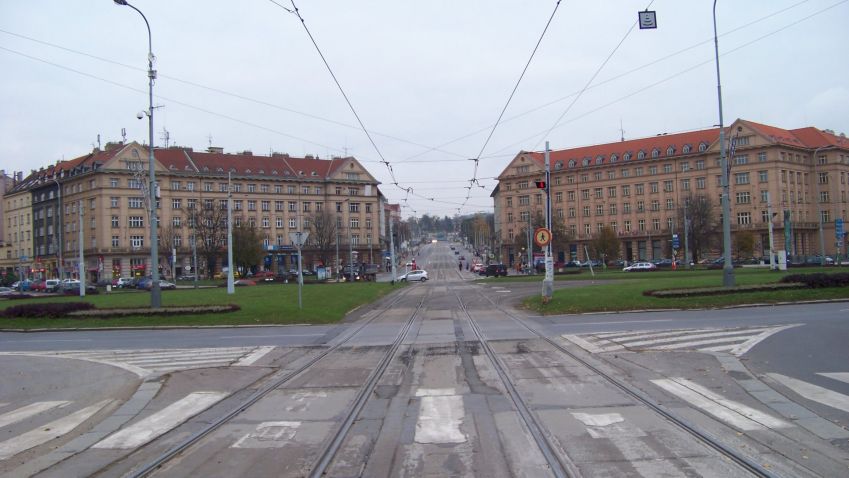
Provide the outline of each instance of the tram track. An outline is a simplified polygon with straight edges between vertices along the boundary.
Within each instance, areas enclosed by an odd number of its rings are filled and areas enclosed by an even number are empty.
[[[284,386],[296,378],[309,371],[312,367],[341,349],[368,326],[374,323],[409,295],[409,288],[394,298],[376,314],[355,328],[347,330],[334,344],[293,370],[287,371],[280,376],[269,379],[264,377],[268,382],[228,412],[220,416],[158,456],[123,476],[134,478],[150,476],[191,448],[201,443],[203,439],[211,434],[251,407],[272,392]],[[358,393],[341,424],[335,431],[327,446],[319,454],[320,458],[312,470],[310,476],[321,476],[341,444],[345,436],[382,375],[395,356],[400,345],[406,337],[427,298],[422,296],[412,313],[402,326],[394,341]]]
[[[599,367],[586,360],[527,324],[524,320],[520,318],[479,290],[478,294],[495,309],[499,311],[533,335],[577,363],[603,379],[639,403],[645,406],[669,422],[753,475],[764,478],[777,478],[777,475],[760,464],[726,445],[716,437],[691,423],[657,402],[640,390],[607,373]],[[523,408],[533,419],[533,423],[537,423],[532,413],[516,390],[506,371],[499,369],[499,376],[503,375],[502,380],[510,381],[509,389],[511,397],[515,394],[520,398],[514,400],[520,407],[520,412],[524,417]],[[477,324],[463,302],[459,294],[455,291],[462,310],[468,316],[470,324],[478,335],[485,351],[490,355],[491,349]],[[551,447],[543,428],[539,426],[541,439],[537,438],[537,433],[532,432],[548,461],[549,458],[543,447]],[[564,466],[564,470],[569,470],[568,474],[558,476],[581,476],[571,467]],[[558,463],[563,463],[564,458],[556,457]],[[499,363],[494,358],[492,363]]]

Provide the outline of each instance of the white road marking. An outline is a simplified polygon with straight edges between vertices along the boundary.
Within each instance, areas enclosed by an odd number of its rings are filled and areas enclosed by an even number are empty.
[[[684,378],[652,380],[652,383],[727,423],[745,431],[792,427],[792,425],[780,419],[737,402],[728,399],[696,383]]]
[[[455,389],[419,389],[415,394],[421,398],[421,405],[415,433],[415,442],[425,444],[463,443],[468,440],[460,429],[464,416],[463,397],[456,394]]]
[[[587,427],[587,431],[592,438],[597,439],[609,439],[619,448],[623,451],[630,449],[627,445],[623,447],[622,441],[627,441],[632,438],[642,437],[646,435],[645,432],[634,426],[625,422],[621,414],[617,413],[594,414],[571,412],[572,416],[583,423]]]
[[[175,402],[161,410],[115,433],[95,444],[92,448],[113,449],[129,449],[136,448],[158,437],[224,398],[228,394],[221,392],[194,392]]]
[[[844,372],[842,373],[818,373],[817,375],[825,376],[826,377],[847,383],[849,383],[849,373]]]
[[[294,438],[302,422],[294,421],[276,421],[272,422],[263,422],[258,425],[254,431],[245,435],[235,442],[230,448],[276,448],[281,447]]]
[[[248,366],[253,364],[260,359],[270,352],[276,348],[273,346],[263,346],[258,348],[232,365],[237,366]]]
[[[82,409],[67,416],[49,423],[38,428],[22,434],[0,443],[0,460],[4,460],[24,451],[52,440],[71,431],[95,414],[112,401],[110,400],[104,400],[94,405]]]
[[[665,331],[626,331],[582,334],[578,335],[562,335],[568,340],[592,353],[619,351],[624,349],[665,350],[692,349],[709,352],[717,352],[724,351],[740,356],[765,339],[774,334],[802,324],[792,324],[784,326],[765,326],[744,328],[722,329],[711,328],[705,329],[681,329]]]
[[[805,398],[845,412],[849,412],[849,396],[803,381],[775,373],[769,373],[768,376],[776,380],[792,390],[796,393]]]
[[[740,345],[731,351],[732,354],[739,357],[747,352],[756,345],[767,338],[772,335],[790,328],[801,326],[803,324],[791,324],[784,326],[775,328],[765,332],[754,338]]]
[[[563,324],[553,324],[553,326],[560,327],[574,326],[595,325],[606,325],[629,324],[654,323],[657,322],[669,322],[677,319],[652,319],[654,320],[630,321],[614,321],[592,322],[565,323]]]
[[[257,338],[263,339],[268,338],[277,338],[300,337],[321,337],[327,335],[323,333],[311,333],[309,334],[284,334],[262,335],[246,335],[224,336],[218,337],[221,339],[244,339],[248,338],[252,339]]]
[[[24,406],[1,415],[0,416],[0,428],[26,419],[30,417],[53,408],[67,406],[70,402],[68,401],[48,401],[44,402],[37,402]]]

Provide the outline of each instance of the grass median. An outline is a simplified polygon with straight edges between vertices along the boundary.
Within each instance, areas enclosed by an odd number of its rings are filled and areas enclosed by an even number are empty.
[[[608,271],[597,274],[594,278],[588,273],[556,276],[556,281],[591,281],[576,287],[557,288],[550,303],[544,304],[539,295],[526,298],[523,302],[524,307],[542,314],[560,314],[657,309],[691,309],[712,308],[748,304],[760,304],[849,298],[849,288],[799,289],[777,291],[733,292],[721,295],[675,298],[644,297],[643,292],[649,290],[701,288],[706,287],[718,287],[722,285],[722,270],[680,270],[639,273],[624,273],[620,271]],[[739,285],[747,285],[773,283],[789,273],[823,272],[819,267],[781,272],[758,269],[735,269],[735,282]],[[516,280],[542,281],[542,275],[523,277]],[[825,272],[835,272],[837,269],[826,269]]]
[[[388,283],[343,283],[305,284],[302,293],[303,310],[298,308],[298,289],[296,284],[271,284],[236,288],[234,295],[228,295],[224,287],[162,291],[162,307],[225,304],[237,304],[241,310],[227,313],[145,317],[129,317],[98,319],[86,318],[34,318],[18,319],[0,318],[0,328],[9,329],[72,328],[172,326],[212,326],[292,324],[300,323],[323,324],[338,322],[349,312],[358,307],[375,301],[401,286]],[[82,299],[77,296],[9,300],[0,302],[0,309],[15,305],[33,302],[85,301],[94,304],[98,309],[113,308],[144,308],[150,305],[150,293],[137,291],[117,291],[109,294],[88,295]]]

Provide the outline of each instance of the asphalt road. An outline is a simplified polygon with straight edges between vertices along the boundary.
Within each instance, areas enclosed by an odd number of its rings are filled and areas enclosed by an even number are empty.
[[[504,305],[539,291],[539,283],[477,282],[475,275],[457,268],[457,257],[445,242],[423,248],[416,261],[429,272],[430,281],[406,287],[406,295],[390,308],[364,308],[340,325],[193,329],[0,333],[0,473],[15,476],[121,476],[160,455],[241,403],[273,378],[296,370],[336,344],[340,348],[275,389],[157,472],[162,476],[306,476],[406,322],[411,324],[328,466],[327,476],[550,476],[559,465],[571,476],[748,476],[742,469],[599,374],[606,374],[781,476],[842,476],[849,467],[849,347],[849,304],[833,303],[714,310],[529,317]],[[547,459],[545,447],[558,459],[554,467]],[[532,430],[537,426],[544,439],[542,445]],[[557,287],[593,286],[571,282]]]

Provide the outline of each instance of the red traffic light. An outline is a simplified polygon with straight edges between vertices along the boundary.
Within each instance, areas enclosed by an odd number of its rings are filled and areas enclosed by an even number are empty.
[[[536,181],[535,183],[537,188],[540,189],[545,189],[546,187],[546,182],[544,181]]]

